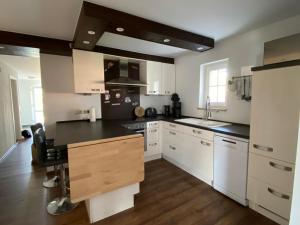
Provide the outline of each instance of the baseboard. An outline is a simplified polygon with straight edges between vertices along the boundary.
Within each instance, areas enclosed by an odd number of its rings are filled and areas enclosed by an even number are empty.
[[[162,158],[162,154],[160,153],[158,154],[157,154],[149,156],[145,156],[144,158],[144,162],[146,162],[158,159]]]
[[[14,150],[18,143],[13,144],[8,150],[7,149],[3,156],[1,156],[0,161],[1,164],[5,158]]]

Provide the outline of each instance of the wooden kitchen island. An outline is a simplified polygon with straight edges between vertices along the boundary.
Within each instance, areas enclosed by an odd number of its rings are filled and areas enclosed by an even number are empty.
[[[141,134],[137,134],[122,127],[120,122],[99,120],[94,123],[86,121],[57,122],[56,128],[55,147],[68,148],[68,159],[70,186],[70,198],[73,203],[85,201],[91,223],[98,221],[134,206],[134,195],[139,192],[139,183],[144,180],[144,138]]]

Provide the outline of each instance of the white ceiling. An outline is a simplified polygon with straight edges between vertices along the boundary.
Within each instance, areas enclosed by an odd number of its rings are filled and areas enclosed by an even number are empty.
[[[29,76],[40,77],[40,58],[36,57],[13,56],[11,56],[13,55],[0,55],[0,61],[8,65],[14,69],[22,76]]]
[[[241,32],[265,25],[300,13],[300,0],[228,0],[224,1],[216,0],[111,0],[92,0],[91,2],[97,3],[115,9],[182,29],[214,38],[217,41],[235,34]],[[81,6],[83,0],[1,0],[0,5],[0,29],[10,31],[70,40],[72,41]],[[180,52],[174,48],[141,41],[136,43],[135,39],[125,38],[111,34],[105,34],[99,43],[111,47],[116,47],[128,50],[135,50],[139,52],[160,55],[171,56]]]

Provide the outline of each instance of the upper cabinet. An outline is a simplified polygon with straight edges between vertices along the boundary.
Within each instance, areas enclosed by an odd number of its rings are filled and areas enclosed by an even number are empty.
[[[174,93],[175,91],[175,65],[173,64],[168,64],[157,62],[149,61],[147,61],[140,64],[140,72],[141,70],[140,76],[142,81],[147,83],[148,85],[144,90],[144,94],[151,95],[170,95]]]
[[[96,94],[105,92],[104,77],[104,61],[103,54],[94,52],[86,51],[79,50],[73,49],[73,57],[74,79],[74,87],[75,93],[86,94]]]
[[[163,63],[162,66],[162,89],[161,94],[164,95],[172,95],[174,92],[175,94],[175,65],[173,64],[167,64]]]

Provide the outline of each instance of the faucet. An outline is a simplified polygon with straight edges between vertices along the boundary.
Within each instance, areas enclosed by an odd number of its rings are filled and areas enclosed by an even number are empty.
[[[205,107],[205,115],[204,119],[207,120],[212,116],[211,109],[210,99],[208,95],[207,97]]]

